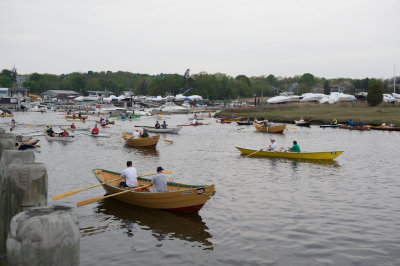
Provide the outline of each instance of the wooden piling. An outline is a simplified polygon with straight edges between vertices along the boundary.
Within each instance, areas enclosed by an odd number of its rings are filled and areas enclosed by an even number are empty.
[[[2,156],[0,163],[0,215],[3,219],[0,219],[0,256],[5,254],[6,248],[6,241],[9,230],[9,225],[13,216],[20,212],[33,207],[44,206],[47,204],[47,171],[45,165],[40,163],[34,163],[35,158],[32,150],[23,151],[11,150],[4,150]]]
[[[78,219],[69,207],[61,206],[51,206],[53,207],[36,208],[22,212],[13,217],[10,226],[10,232],[7,241],[7,260],[8,266],[38,266],[45,265],[70,266],[79,265],[80,231],[79,233]]]

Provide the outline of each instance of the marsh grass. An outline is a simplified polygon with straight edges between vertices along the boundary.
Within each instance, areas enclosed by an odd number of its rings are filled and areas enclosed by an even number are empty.
[[[267,118],[271,121],[286,123],[292,123],[302,117],[305,121],[310,121],[314,124],[325,124],[329,123],[336,118],[339,123],[345,124],[351,119],[356,122],[363,120],[366,124],[375,125],[380,125],[384,120],[386,124],[393,123],[396,125],[400,125],[400,105],[382,104],[375,107],[370,107],[365,103],[343,103],[335,104],[292,103],[288,104],[283,104],[271,105],[263,107],[250,107],[228,108],[218,114],[228,117],[234,115],[238,117],[250,117],[251,119],[256,118],[260,120]]]

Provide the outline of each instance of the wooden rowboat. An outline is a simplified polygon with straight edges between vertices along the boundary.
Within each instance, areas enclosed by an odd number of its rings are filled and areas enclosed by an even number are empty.
[[[336,158],[343,153],[343,151],[339,151],[319,152],[302,152],[298,153],[294,152],[276,152],[260,151],[250,156],[253,157],[265,157],[284,158],[297,159],[320,160],[332,160]],[[240,152],[241,150],[241,155],[248,155],[257,151],[257,150],[236,147]]]
[[[166,129],[161,128],[157,129],[153,127],[147,126],[140,126],[144,129],[145,129],[150,132],[159,133],[165,133],[178,134],[181,129],[182,129],[181,127],[169,128],[164,128]]]
[[[115,121],[106,121],[107,126],[109,124],[115,124]],[[101,122],[99,121],[97,121],[95,122],[101,124]]]
[[[86,120],[88,117],[89,116],[84,116],[78,117],[80,116],[76,116],[66,115],[68,116],[64,116],[66,117],[64,118],[71,119]]]
[[[339,124],[339,128],[345,129],[356,130],[364,130],[368,131],[372,129],[371,128],[366,126],[361,127],[355,126],[352,127],[347,125]]]
[[[231,121],[227,121],[223,120],[225,121],[217,120],[216,121],[217,123],[226,124],[230,123],[229,124],[231,123]]]
[[[186,212],[197,213],[204,205],[211,196],[215,194],[215,189],[214,185],[191,185],[173,182],[167,182],[167,186],[168,192],[158,192],[136,191],[132,191],[115,196],[113,198],[130,204],[149,208],[165,210],[176,212]],[[92,171],[99,183],[101,183],[120,178],[120,173],[99,169],[95,169]],[[126,189],[118,187],[121,180],[117,180],[104,184],[103,187],[108,194],[112,194],[124,191]],[[151,179],[138,177],[138,186],[150,185]]]
[[[283,132],[286,128],[286,124],[281,125],[269,126],[264,126],[257,124],[253,125],[257,128],[256,132],[269,133],[283,133]]]
[[[11,113],[12,114],[9,113],[7,114],[0,114],[0,117],[12,117],[15,115]]]
[[[320,128],[337,128],[340,126],[337,124],[332,124],[334,125],[328,124],[324,125],[320,125]]]
[[[294,120],[296,126],[310,127],[311,123],[312,122],[304,122],[306,121],[302,122]]]
[[[122,133],[124,139],[127,145],[131,146],[132,147],[138,147],[155,148],[159,140],[160,136],[160,135],[155,136],[151,136],[146,138],[132,139],[132,135],[127,133]]]
[[[374,130],[379,130],[394,131],[400,131],[400,127],[393,127],[385,126],[387,127],[377,126],[367,126]]]

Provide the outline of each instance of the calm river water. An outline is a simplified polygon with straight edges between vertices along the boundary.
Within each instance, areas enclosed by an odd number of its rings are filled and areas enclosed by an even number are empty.
[[[209,126],[183,127],[179,135],[162,135],[163,139],[173,140],[173,144],[161,140],[155,150],[141,150],[127,147],[118,140],[112,141],[106,138],[94,138],[77,132],[74,142],[65,144],[55,142],[50,144],[43,136],[39,136],[40,152],[36,152],[36,161],[46,163],[49,175],[49,204],[61,204],[73,207],[79,219],[81,231],[81,265],[296,265],[400,265],[400,132],[366,131],[352,131],[343,129],[300,128],[292,126],[281,135],[255,133],[254,126],[239,131],[236,124],[219,124],[212,118]],[[132,160],[139,174],[154,173],[158,165],[173,172],[172,178],[178,182],[198,184],[216,184],[216,193],[198,214],[184,215],[135,207],[110,199],[79,208],[75,207],[77,202],[90,198],[104,195],[104,189],[98,187],[55,202],[51,199],[54,195],[96,184],[92,169],[99,168],[120,172],[124,169],[127,160]],[[283,159],[249,158],[241,156],[235,146],[259,149],[269,144],[272,135],[280,146],[291,146],[292,140],[297,140],[303,151],[345,150],[333,163],[318,163]],[[15,132],[32,132],[41,131],[46,123],[64,125],[68,124],[59,113],[15,113],[16,121],[32,125],[18,126]],[[118,121],[105,131],[119,136],[122,131],[133,131],[135,125],[154,125],[156,118],[151,117],[133,121]],[[163,117],[170,126],[187,123],[189,115],[171,115]],[[84,123],[76,122],[78,127],[93,127],[94,121]],[[4,122],[12,119],[3,118]]]

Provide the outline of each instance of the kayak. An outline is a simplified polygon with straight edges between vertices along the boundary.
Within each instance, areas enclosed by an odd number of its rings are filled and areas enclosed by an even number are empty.
[[[292,152],[285,152],[281,151],[277,152],[261,151],[256,152],[257,150],[236,147],[240,152],[241,150],[241,155],[249,155],[253,153],[255,154],[249,157],[265,157],[282,158],[299,159],[322,160],[332,160],[336,158],[343,153],[343,151],[339,151],[317,152],[298,152],[300,153]]]
[[[325,125],[320,125],[320,128],[337,128],[340,126],[338,124],[334,125],[327,124]]]
[[[114,196],[113,198],[124,202],[130,204],[154,209],[158,209],[176,212],[193,213],[197,213],[204,205],[215,193],[215,185],[192,185],[174,182],[167,182],[167,188],[168,192],[148,192],[148,189],[141,189],[144,191],[131,191]],[[112,181],[104,184],[103,187],[108,194],[112,194],[125,191],[127,189],[119,187],[120,179],[120,173],[118,173],[101,169],[95,169],[92,171],[99,183],[103,183],[107,181]],[[143,177],[138,177],[138,186],[145,186],[150,184],[151,180]]]
[[[253,125],[253,123],[251,122],[242,122],[238,121],[237,124],[240,125]]]
[[[106,121],[107,126],[109,124],[115,124],[115,121]],[[95,122],[101,124],[101,122],[99,121],[97,121]]]
[[[68,137],[62,137],[56,136],[52,137],[48,135],[45,136],[48,141],[56,141],[67,142],[71,142],[75,139],[72,136]]]
[[[197,126],[204,125],[208,125],[211,123],[202,123],[192,124],[193,123],[189,124],[177,125],[178,127],[185,126]]]

